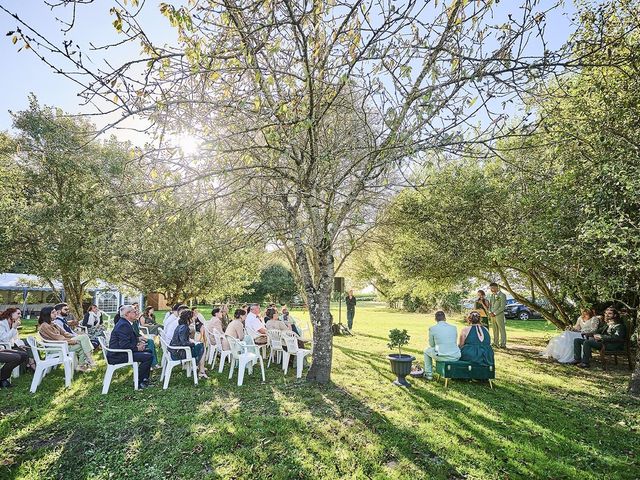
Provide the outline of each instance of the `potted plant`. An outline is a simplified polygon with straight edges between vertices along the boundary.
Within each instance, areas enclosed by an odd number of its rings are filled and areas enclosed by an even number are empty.
[[[403,386],[408,387],[412,385],[405,379],[406,375],[410,374],[412,366],[412,362],[416,359],[412,356],[407,354],[402,354],[401,350],[403,346],[407,345],[410,339],[406,329],[402,330],[396,329],[392,329],[389,333],[389,340],[388,347],[393,350],[398,349],[398,353],[389,354],[387,358],[388,358],[390,362],[392,372],[397,375],[397,379],[393,383],[399,386]]]

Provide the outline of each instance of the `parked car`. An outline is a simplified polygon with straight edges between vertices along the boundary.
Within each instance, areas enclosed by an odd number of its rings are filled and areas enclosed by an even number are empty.
[[[531,318],[542,318],[542,315],[538,312],[518,302],[514,302],[507,305],[505,309],[505,317],[509,319],[529,320]]]

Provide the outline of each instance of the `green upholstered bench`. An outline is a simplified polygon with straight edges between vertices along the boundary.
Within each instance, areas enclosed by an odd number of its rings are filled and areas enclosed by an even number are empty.
[[[489,366],[478,365],[465,361],[459,360],[457,361],[436,361],[435,372],[441,377],[445,379],[445,389],[448,385],[448,379],[465,379],[488,380],[491,388],[493,388],[492,381],[495,377],[495,369],[493,365]]]

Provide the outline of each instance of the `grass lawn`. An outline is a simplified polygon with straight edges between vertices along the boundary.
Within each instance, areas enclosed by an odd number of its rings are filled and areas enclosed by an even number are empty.
[[[119,370],[107,396],[100,395],[104,367],[75,377],[70,390],[64,389],[61,370],[46,377],[35,396],[28,393],[31,375],[20,376],[12,390],[0,390],[0,478],[61,479],[262,478],[462,479],[523,478],[640,479],[640,403],[625,396],[629,372],[621,366],[604,373],[598,363],[589,372],[539,359],[535,352],[556,332],[542,321],[508,321],[510,350],[496,352],[497,377],[493,391],[486,384],[450,381],[447,391],[441,382],[414,381],[411,390],[394,387],[388,362],[387,335],[390,328],[406,328],[412,337],[408,350],[421,361],[427,326],[433,324],[432,316],[395,312],[379,306],[360,304],[356,314],[353,337],[336,337],[332,385],[316,388],[296,379],[292,368],[286,377],[273,365],[268,371],[265,385],[254,372],[240,388],[218,373],[196,387],[181,373],[175,373],[166,392],[158,386],[135,393],[130,370]]]

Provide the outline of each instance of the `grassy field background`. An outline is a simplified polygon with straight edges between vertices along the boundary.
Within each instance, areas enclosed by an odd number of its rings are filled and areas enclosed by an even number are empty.
[[[536,352],[557,332],[543,321],[508,321],[509,351],[496,351],[497,375],[494,391],[483,383],[451,381],[446,391],[442,382],[414,380],[412,389],[395,388],[387,359],[387,332],[392,328],[407,329],[412,338],[408,350],[421,361],[428,327],[433,323],[433,316],[391,311],[378,304],[363,304],[358,308],[354,325],[355,337],[335,337],[332,384],[322,387],[311,386],[274,366],[268,369],[266,384],[255,374],[246,378],[243,388],[216,372],[196,387],[182,373],[174,374],[167,392],[158,385],[143,391],[133,391],[131,370],[120,370],[108,396],[100,395],[104,368],[75,376],[71,389],[64,389],[62,371],[47,375],[35,396],[28,393],[31,375],[20,376],[12,390],[0,390],[0,479],[248,478],[355,479],[492,479],[521,478],[640,479],[640,403],[624,395],[629,373],[623,365],[604,373],[597,361],[589,372],[540,359]],[[33,322],[25,322],[24,335],[33,333]],[[295,312],[296,317],[306,321],[304,312]],[[451,320],[462,327],[460,317]]]

